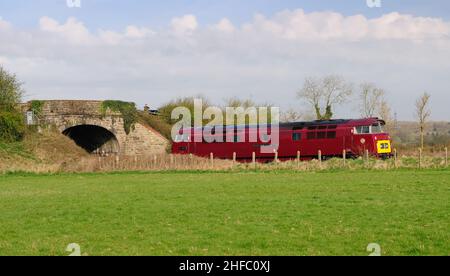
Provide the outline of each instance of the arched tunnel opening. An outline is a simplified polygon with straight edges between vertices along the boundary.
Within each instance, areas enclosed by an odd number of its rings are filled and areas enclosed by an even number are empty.
[[[63,134],[70,138],[79,146],[84,149],[89,153],[94,154],[106,154],[119,153],[119,144],[117,139],[114,134],[105,128],[93,125],[81,125],[77,126],[71,127],[62,132]]]

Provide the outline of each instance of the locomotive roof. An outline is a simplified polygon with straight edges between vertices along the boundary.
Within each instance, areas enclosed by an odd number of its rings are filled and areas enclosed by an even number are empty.
[[[324,120],[306,121],[302,122],[280,123],[279,126],[281,128],[303,128],[312,126],[333,125],[339,125],[351,123],[355,125],[361,125],[372,124],[378,121],[385,125],[385,122],[378,118],[367,118],[363,119],[344,119]],[[258,125],[248,125],[244,126],[242,125],[238,125],[237,128],[254,128]],[[224,129],[237,127],[235,126],[227,126],[223,126]],[[266,126],[270,127],[270,123]],[[215,126],[211,126],[212,129]]]
[[[340,119],[336,120],[322,120],[303,122],[281,123],[280,126],[281,127],[290,128],[315,126],[326,125],[338,125],[345,124],[351,121],[352,120],[344,119]]]
[[[378,118],[365,118],[363,119],[347,119],[325,120],[318,120],[314,121],[302,122],[284,123],[280,124],[280,129],[281,127],[286,128],[298,128],[314,126],[331,125],[341,125],[346,124],[359,125],[363,125],[372,124],[376,122],[381,122],[384,126],[385,122],[384,121]]]

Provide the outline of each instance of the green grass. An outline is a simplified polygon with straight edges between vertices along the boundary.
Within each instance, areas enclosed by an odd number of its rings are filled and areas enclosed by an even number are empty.
[[[399,171],[358,171],[307,173],[279,172],[254,173],[250,172],[232,173],[145,173],[50,175],[13,174],[0,176],[0,255],[67,255],[65,248],[70,243],[78,243],[85,255],[368,255],[366,248],[369,243],[380,243],[383,255],[450,255],[450,170]]]

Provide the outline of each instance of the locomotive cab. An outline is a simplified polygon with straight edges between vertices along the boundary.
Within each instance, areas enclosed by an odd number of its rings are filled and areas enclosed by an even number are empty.
[[[352,131],[354,135],[354,145],[356,152],[359,152],[363,154],[367,149],[371,155],[383,158],[388,158],[392,156],[392,145],[391,138],[388,133],[384,131],[385,121],[374,118],[371,122],[366,120],[365,124],[359,125],[354,127]]]

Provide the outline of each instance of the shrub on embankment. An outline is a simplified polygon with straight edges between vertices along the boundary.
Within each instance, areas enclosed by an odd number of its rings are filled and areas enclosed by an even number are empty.
[[[18,104],[21,100],[23,94],[22,83],[18,81],[17,77],[15,75],[8,72],[0,65],[0,142],[13,142],[23,140],[25,129],[23,117],[17,107]]]
[[[25,132],[25,126],[23,122],[23,116],[19,112],[12,110],[10,111],[0,110],[0,141],[5,142],[14,142],[22,140]]]

